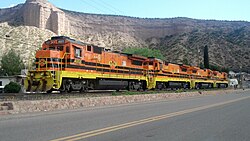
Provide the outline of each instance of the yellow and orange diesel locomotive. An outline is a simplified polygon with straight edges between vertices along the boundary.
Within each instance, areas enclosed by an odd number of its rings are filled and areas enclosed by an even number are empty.
[[[150,58],[131,54],[127,54],[113,51],[100,47],[80,42],[65,36],[55,36],[43,43],[42,49],[36,52],[36,70],[30,70],[25,81],[25,86],[27,91],[36,92],[34,91],[45,92],[50,92],[54,90],[63,92],[80,91],[82,92],[91,89],[102,89],[100,90],[111,89],[119,90],[123,89],[134,90],[157,89],[162,89],[174,87],[193,88],[200,88],[204,86],[209,87],[227,87],[228,83],[227,78],[227,74],[214,71],[208,69],[204,70],[197,67],[167,63],[157,58]]]

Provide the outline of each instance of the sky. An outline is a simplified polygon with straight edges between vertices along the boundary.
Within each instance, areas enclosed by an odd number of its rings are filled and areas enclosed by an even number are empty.
[[[250,21],[250,0],[47,0],[56,6],[64,9],[81,12],[88,13],[102,14],[121,15],[136,17],[147,18],[164,18],[185,17],[197,19],[221,20],[240,21]],[[0,0],[0,8],[4,8],[13,6],[26,1],[24,0]]]

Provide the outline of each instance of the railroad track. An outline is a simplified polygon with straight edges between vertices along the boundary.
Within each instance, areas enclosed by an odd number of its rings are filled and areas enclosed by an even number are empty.
[[[0,94],[0,101],[12,101],[29,100],[39,100],[56,99],[69,98],[92,97],[97,97],[108,96],[112,95],[112,92],[110,91],[89,91],[91,92],[83,93],[74,92],[76,93],[62,93],[64,94],[58,93],[53,93],[49,94],[45,93],[8,93]]]
[[[126,95],[143,94],[162,93],[170,93],[177,92],[175,93],[184,92],[203,91],[218,90],[222,90],[227,88],[223,88],[218,89],[202,89],[198,90],[190,89],[181,90],[183,89],[173,90],[155,91],[150,91],[152,90],[140,92],[136,91],[118,91],[120,92],[112,91],[90,91],[86,93],[72,92],[74,93],[49,93],[51,94],[43,93],[8,93],[0,94],[0,101],[12,101],[31,100],[43,100],[56,99],[75,98],[94,97],[99,97],[117,95]]]

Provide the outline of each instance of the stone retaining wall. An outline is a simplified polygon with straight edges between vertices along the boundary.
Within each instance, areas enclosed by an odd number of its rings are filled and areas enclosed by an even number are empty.
[[[75,98],[65,99],[57,99],[45,100],[23,101],[12,101],[0,102],[0,115],[8,114],[27,113],[31,112],[50,111],[68,109],[73,109],[85,107],[101,106],[108,105],[116,105],[130,103],[134,103],[151,101],[168,100],[180,98],[198,96],[212,94],[221,94],[238,93],[244,91],[242,90],[218,90],[216,91],[210,91],[194,92],[172,93],[151,94],[133,95],[112,96],[100,97]]]

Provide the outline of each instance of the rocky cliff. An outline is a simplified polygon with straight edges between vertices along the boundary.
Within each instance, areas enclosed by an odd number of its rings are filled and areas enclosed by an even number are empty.
[[[56,33],[57,34],[67,34],[69,29],[69,22],[65,15],[65,13],[61,10],[49,3],[45,0],[27,0],[23,7],[23,15],[24,25],[31,26],[33,26],[44,29],[48,29]]]
[[[65,13],[51,4],[46,0],[26,0],[25,4],[21,4],[12,8],[9,8],[0,10],[0,21],[3,22],[7,22],[11,24],[12,25],[17,25],[34,26],[43,29],[47,29],[57,34],[67,34],[69,31],[69,22],[65,15]]]
[[[47,32],[47,30],[54,32],[54,34],[66,35],[83,41],[89,43],[101,46],[112,47],[121,50],[125,47],[147,47],[160,49],[165,56],[167,61],[178,63],[183,63],[183,60],[188,60],[188,63],[192,65],[198,65],[202,60],[202,48],[207,44],[209,48],[210,60],[214,65],[227,67],[236,70],[238,69],[240,64],[246,70],[250,70],[250,60],[249,55],[250,41],[249,22],[229,21],[201,20],[186,18],[151,19],[139,18],[122,16],[89,14],[60,9],[52,5],[46,0],[28,0],[24,3],[11,8],[4,9],[0,9],[0,22],[4,22],[9,24],[11,28],[25,27],[32,26],[37,27],[38,32],[36,36],[39,36],[40,29],[42,29],[41,34],[46,34],[46,37],[53,34]],[[22,30],[18,31],[15,32],[23,32]]]

